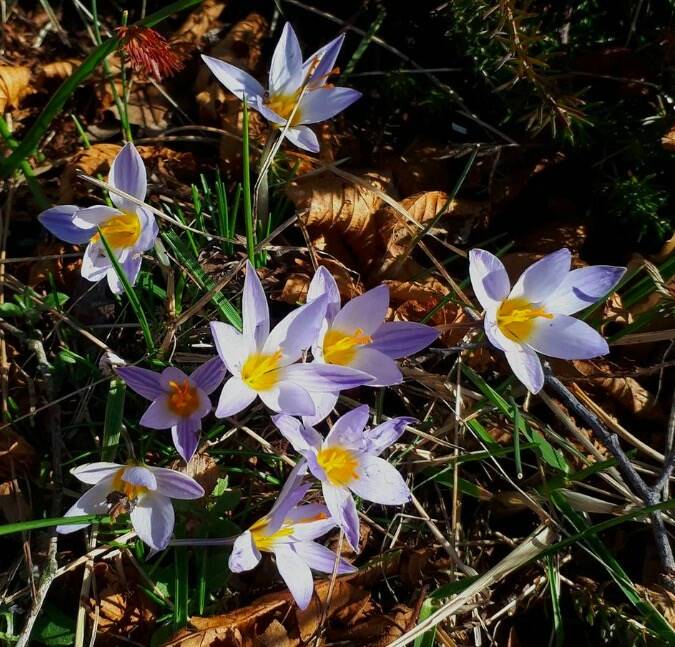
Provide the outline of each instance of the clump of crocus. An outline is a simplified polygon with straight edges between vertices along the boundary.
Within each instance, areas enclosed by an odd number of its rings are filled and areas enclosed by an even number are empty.
[[[245,98],[249,106],[262,114],[267,120],[281,128],[291,119],[286,136],[294,145],[311,152],[319,152],[319,144],[316,135],[306,124],[314,124],[331,118],[359,99],[362,94],[354,89],[330,86],[327,82],[333,68],[344,39],[341,35],[318,50],[304,62],[296,34],[290,24],[286,22],[272,58],[267,93],[259,82],[246,72],[224,61],[203,55],[203,60],[221,83],[241,100]]]
[[[116,368],[116,372],[122,377],[131,389],[152,402],[139,421],[141,425],[154,429],[166,429],[171,428],[174,445],[183,459],[189,462],[198,445],[202,425],[201,419],[210,413],[212,405],[208,396],[220,385],[226,374],[226,368],[219,357],[215,357],[201,365],[189,376],[176,367],[169,367],[159,373],[138,367],[128,366]]]
[[[323,497],[332,516],[343,530],[348,541],[354,550],[358,552],[359,520],[352,493],[368,501],[385,505],[403,505],[411,499],[411,491],[397,470],[379,455],[402,435],[407,425],[416,420],[408,417],[393,418],[367,431],[365,429],[369,416],[368,405],[363,405],[339,417],[324,440],[314,428],[304,425],[296,418],[284,414],[273,416],[273,422],[297,452],[303,456],[311,473],[321,481]]]
[[[125,465],[109,462],[100,462],[83,465],[71,470],[72,474],[82,482],[93,486],[66,512],[65,517],[93,514],[109,514],[114,518],[123,513],[128,513],[133,527],[139,538],[154,550],[162,550],[167,546],[173,531],[175,519],[171,499],[195,500],[204,496],[204,490],[195,480],[177,471],[135,463]],[[59,525],[57,531],[63,534],[75,532],[91,524]]]
[[[318,504],[298,505],[308,491],[310,484],[304,482],[299,474],[303,466],[299,463],[289,477],[276,502],[268,514],[257,521],[235,540],[229,562],[230,569],[234,572],[241,572],[253,569],[261,559],[263,551],[274,554],[279,572],[300,609],[304,609],[309,605],[313,592],[313,579],[310,569],[325,573],[332,573],[337,563],[338,574],[350,573],[356,569],[327,548],[314,541],[336,526],[335,520],[331,518],[326,506]]]
[[[319,298],[292,311],[270,331],[269,309],[262,285],[252,265],[247,263],[242,300],[243,333],[238,332],[232,325],[221,322],[211,322],[211,328],[217,352],[232,375],[224,384],[216,410],[216,416],[223,417],[234,415],[247,407],[259,396],[271,410],[296,415],[315,415],[315,405],[309,390],[333,393],[369,382],[372,378],[363,372],[349,368],[324,366],[313,363],[296,363],[315,339],[324,316],[325,298]]]
[[[425,348],[439,337],[439,333],[434,327],[414,322],[384,322],[389,304],[389,291],[387,285],[380,285],[349,301],[342,307],[337,283],[326,267],[319,267],[310,284],[307,298],[308,304],[319,297],[327,300],[325,319],[312,349],[315,362],[354,368],[374,377],[368,386],[386,386],[400,383],[403,378],[396,360],[413,354]],[[338,396],[330,393],[315,395],[316,415],[304,421],[308,424],[314,424],[326,417],[335,406]]]
[[[515,375],[531,393],[539,393],[544,383],[543,367],[537,353],[566,360],[588,359],[609,353],[608,344],[599,333],[586,323],[569,316],[590,306],[609,293],[619,282],[625,271],[624,267],[604,266],[590,266],[570,271],[571,257],[569,250],[563,248],[541,259],[526,269],[512,288],[504,266],[498,258],[485,250],[475,249],[470,252],[470,278],[475,295],[485,311],[484,329],[489,341],[497,348],[505,352],[506,358]]]
[[[158,80],[173,75],[184,67],[182,60],[163,36],[149,27],[136,25],[119,27],[117,31],[121,40],[121,47],[128,62],[134,71],[150,76],[154,76]]]
[[[88,243],[82,263],[81,274],[87,280],[97,282],[106,276],[113,293],[121,293],[123,288],[101,241],[100,232],[104,236],[131,285],[135,284],[141,265],[143,252],[152,248],[158,233],[158,228],[153,214],[145,208],[111,191],[109,195],[115,207],[100,205],[83,208],[73,205],[62,205],[46,210],[39,215],[39,220],[54,236],[69,243],[80,244]],[[145,199],[147,188],[147,179],[145,166],[135,147],[129,142],[118,154],[111,165],[108,181],[109,185],[141,201]]]

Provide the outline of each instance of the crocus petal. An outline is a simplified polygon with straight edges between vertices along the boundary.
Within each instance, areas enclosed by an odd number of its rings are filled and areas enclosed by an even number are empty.
[[[105,499],[112,489],[110,479],[105,479],[92,487],[79,498],[76,502],[64,515],[66,517],[78,516],[90,514],[107,514],[109,507]],[[61,534],[67,534],[72,533],[87,527],[89,523],[84,524],[70,525],[61,525],[57,526],[56,531]]]
[[[318,521],[330,521],[334,528],[337,524],[331,517],[327,508],[324,504],[316,503],[309,503],[296,506],[288,511],[286,515],[286,522],[298,526],[298,532],[302,533],[302,529],[310,526]],[[297,536],[295,528],[293,534],[294,538],[299,536],[304,540],[310,538],[313,539],[321,535],[314,534],[312,537],[302,534]]]
[[[354,551],[358,553],[359,547],[359,520],[356,506],[351,494],[347,488],[337,487],[322,481],[322,492],[327,506],[332,516],[338,524],[344,531],[346,539]]]
[[[310,488],[312,483],[304,478],[304,472],[306,468],[304,461],[300,460],[294,467],[283,486],[274,505],[267,516],[269,520],[266,530],[266,534],[270,535],[275,533],[283,524],[291,510],[302,500]]]
[[[133,248],[136,252],[144,252],[150,249],[154,246],[159,230],[154,214],[148,210],[138,205],[134,205],[134,209],[139,219],[141,230],[138,240],[134,243]]]
[[[332,327],[337,330],[350,334],[359,329],[365,335],[372,335],[381,325],[386,315],[389,302],[389,288],[385,285],[380,285],[363,294],[350,300],[343,307],[334,319]]]
[[[535,394],[539,392],[543,386],[544,380],[543,368],[539,359],[535,351],[525,346],[506,351],[505,355],[508,362],[516,377],[531,393]]]
[[[190,380],[189,379],[185,372],[178,368],[173,366],[168,366],[163,370],[159,376],[161,388],[166,392],[170,391],[172,387],[170,383],[173,382],[180,384],[185,380]]]
[[[309,567],[314,570],[325,573],[332,573],[338,561],[337,574],[355,573],[358,569],[337,556],[334,552],[322,545],[312,541],[293,543],[292,548]]]
[[[307,426],[312,426],[317,424],[328,416],[335,408],[339,395],[337,392],[327,393],[318,393],[313,391],[309,391],[310,396],[312,399],[315,406],[315,413],[311,416],[303,416],[303,423]]]
[[[165,468],[151,467],[150,469],[153,473],[156,480],[158,492],[173,499],[192,500],[202,498],[205,493],[201,485],[192,478],[181,472]]]
[[[510,281],[501,260],[486,250],[474,249],[469,252],[469,269],[471,282],[474,293],[480,304],[486,311],[495,309],[501,301],[508,296],[510,289]]]
[[[132,143],[127,143],[116,156],[111,165],[108,180],[110,186],[130,195],[141,201],[145,199],[147,188],[147,171],[140,155]],[[110,196],[111,200],[115,206],[124,211],[133,211],[136,204],[111,191]]]
[[[374,382],[372,375],[354,368],[343,366],[313,362],[311,363],[298,363],[287,367],[284,372],[285,378],[311,392],[325,392],[332,393]]]
[[[271,96],[282,95],[293,95],[300,87],[303,81],[302,70],[302,55],[297,37],[290,23],[286,23],[274,51],[269,72],[269,92]]]
[[[256,398],[257,393],[241,381],[238,377],[232,377],[226,381],[221,392],[215,414],[217,418],[221,418],[234,415],[247,408]]]
[[[37,217],[41,224],[53,235],[59,239],[72,244],[81,244],[89,241],[96,232],[95,226],[84,229],[73,224],[74,215],[80,208],[74,205],[61,205],[44,211]]]
[[[95,205],[83,209],[79,209],[73,216],[73,225],[89,231],[92,227],[97,227],[108,220],[112,217],[121,215],[120,209],[103,205]]]
[[[304,610],[309,604],[313,595],[314,585],[312,575],[309,567],[305,562],[290,546],[282,544],[277,544],[273,551],[275,555],[277,567],[281,576],[299,608]]]
[[[337,419],[335,423],[325,439],[325,446],[338,446],[361,451],[365,445],[364,429],[368,421],[370,414],[368,405],[362,405],[353,409]]]
[[[111,266],[110,261],[99,244],[90,243],[85,250],[82,262],[81,271],[82,277],[95,283],[105,277]]]
[[[154,475],[152,471],[146,467],[138,465],[134,465],[125,468],[121,476],[122,480],[133,485],[143,487],[153,491],[157,489],[157,483]]]
[[[320,449],[322,442],[322,437],[314,428],[307,427],[296,418],[286,414],[279,414],[272,417],[272,421],[282,434],[291,444],[296,452],[303,454],[311,448]]]
[[[360,457],[357,471],[359,478],[350,483],[349,488],[363,499],[385,505],[401,505],[410,501],[411,495],[410,491],[402,476],[392,465],[378,456],[364,455]]]
[[[138,499],[130,514],[131,523],[139,538],[154,550],[159,551],[164,549],[168,544],[174,528],[175,518],[173,507],[169,497],[156,492],[149,492]]]
[[[320,266],[314,275],[309,285],[306,300],[309,303],[324,295],[326,299],[326,311],[325,316],[331,322],[340,308],[341,302],[339,289],[334,277],[326,267]]]
[[[251,340],[248,339],[229,324],[222,322],[211,322],[210,326],[215,347],[220,357],[228,370],[232,373],[236,375],[240,374],[241,368],[245,362],[248,356],[256,350]]]
[[[368,386],[386,386],[398,384],[403,381],[403,376],[395,360],[376,349],[368,347],[357,347],[353,358],[350,364],[351,368],[357,369],[374,377],[368,384]]]
[[[316,338],[325,313],[326,303],[326,298],[319,298],[298,308],[289,314],[274,327],[266,341],[262,353],[273,354],[279,350],[283,352],[282,364],[287,365],[300,358],[302,351],[310,347]]]
[[[211,394],[222,382],[226,374],[227,370],[221,358],[217,356],[204,363],[192,372],[190,378],[191,382],[203,390],[207,394]]]
[[[135,286],[142,263],[142,256],[138,255],[128,256],[128,257],[120,263],[121,269],[131,286]],[[111,290],[114,294],[121,294],[124,290],[123,284],[120,280],[118,275],[114,268],[110,267],[107,273],[108,284]]]
[[[586,323],[567,315],[554,315],[552,320],[547,319],[537,320],[537,324],[527,341],[528,345],[538,352],[551,357],[570,360],[577,359],[588,359],[606,354],[610,351],[607,342],[599,333]]]
[[[544,309],[551,313],[570,315],[588,307],[596,302],[612,291],[624,275],[626,268],[611,266],[599,265],[575,269],[568,273],[554,293],[546,298],[543,305]]]
[[[325,87],[311,91],[307,91],[301,100],[299,109],[301,113],[301,117],[300,124],[309,124],[318,123],[329,119],[341,112],[361,97],[362,93],[356,90],[350,88],[336,87]]]
[[[71,469],[70,473],[83,483],[90,484],[96,484],[106,478],[114,476],[115,473],[125,466],[111,462],[97,462],[87,464]]]
[[[139,421],[142,426],[154,429],[167,429],[176,425],[179,419],[177,415],[171,411],[168,405],[168,395],[164,395],[152,402]]]
[[[201,430],[201,419],[197,415],[180,419],[176,425],[172,427],[172,439],[175,447],[178,453],[186,463],[189,463],[197,448],[199,443]]]
[[[159,374],[153,371],[139,367],[131,366],[117,367],[115,371],[133,391],[150,400],[154,400],[165,393],[160,383]]]
[[[345,38],[345,33],[343,33],[319,49],[306,59],[303,65],[302,74],[303,78],[308,78],[310,88],[316,88],[325,85],[334,66]]]
[[[269,310],[264,290],[255,270],[250,261],[246,261],[246,272],[242,298],[243,333],[246,338],[254,341],[256,348],[260,349],[269,334]]]
[[[233,545],[233,549],[228,561],[229,567],[231,571],[236,573],[248,571],[256,567],[261,558],[261,553],[255,545],[251,532],[247,530],[236,539]]]
[[[274,411],[279,412],[283,412],[299,416],[315,414],[315,407],[312,399],[307,390],[296,384],[285,380],[279,382],[276,386],[271,389],[259,392],[260,397],[267,406]]]
[[[557,289],[570,269],[571,261],[571,254],[568,249],[563,248],[542,258],[530,266],[523,272],[511,291],[509,298],[522,297],[532,303],[538,303],[543,301]]]
[[[405,357],[419,352],[435,341],[439,336],[439,331],[434,327],[414,322],[395,321],[382,323],[372,336],[372,342],[368,347],[377,350],[394,359]]]
[[[396,442],[405,431],[406,426],[415,423],[417,419],[410,417],[397,417],[384,422],[378,425],[365,433],[366,443],[366,452],[371,455],[375,456],[379,455],[382,451]]]
[[[506,337],[501,331],[498,325],[496,317],[497,309],[486,311],[484,323],[484,329],[487,337],[491,344],[500,350],[505,351],[517,351],[521,346],[521,344]]]
[[[300,125],[295,127],[291,127],[286,130],[286,138],[294,145],[303,150],[313,153],[317,153],[320,151],[320,147],[317,136],[311,128],[303,125]]]
[[[221,83],[231,92],[241,100],[243,100],[245,95],[249,104],[261,101],[265,91],[262,85],[248,73],[224,61],[206,55],[202,55],[202,59],[217,79]]]

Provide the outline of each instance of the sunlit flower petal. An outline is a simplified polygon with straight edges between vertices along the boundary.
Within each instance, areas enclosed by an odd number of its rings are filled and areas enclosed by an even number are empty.
[[[249,105],[255,105],[259,98],[261,102],[265,91],[262,85],[248,73],[224,61],[210,56],[202,55],[203,60],[217,79],[221,83],[236,96],[243,101],[245,96]]]
[[[538,322],[527,343],[536,351],[547,356],[563,359],[588,359],[607,354],[609,350],[608,344],[601,334],[584,322],[569,316],[556,314],[552,319]]]
[[[508,362],[515,375],[526,387],[531,393],[535,394],[539,392],[543,386],[544,380],[544,374],[541,362],[535,351],[526,346],[522,346],[515,350],[506,351],[505,355]]]
[[[351,494],[347,488],[337,487],[323,481],[322,486],[322,492],[327,506],[332,516],[343,530],[346,538],[353,550],[358,551],[359,545],[359,519],[355,504]]]
[[[285,23],[280,38],[273,53],[269,75],[269,95],[292,95],[298,91],[303,82],[302,55],[297,37],[290,23]]]
[[[340,308],[341,302],[339,289],[334,277],[326,267],[320,266],[315,273],[309,285],[306,300],[309,303],[323,296],[326,298],[326,317],[331,323]]]
[[[164,395],[152,402],[139,421],[141,425],[153,429],[167,429],[177,424],[179,417],[168,407],[168,395]]]
[[[209,323],[217,352],[225,365],[230,372],[236,375],[240,374],[242,367],[248,356],[256,350],[255,346],[252,341],[245,337],[231,325],[223,322],[212,322]]]
[[[343,574],[352,573],[358,571],[355,567],[344,560],[337,558],[336,554],[324,546],[315,542],[310,541],[294,543],[291,547],[311,569],[325,573],[332,573],[335,567],[336,560],[338,563],[337,574]]]
[[[229,558],[229,567],[232,572],[243,572],[255,568],[262,557],[253,540],[251,532],[247,530],[236,539],[234,543],[232,552]]]
[[[402,505],[410,501],[411,495],[409,488],[398,471],[387,461],[377,456],[365,455],[360,457],[358,469],[358,477],[349,486],[351,490],[363,499],[385,505]]]
[[[283,544],[279,544],[274,549],[277,567],[280,574],[300,609],[306,609],[310,602],[313,594],[314,585],[310,568],[304,560],[295,552],[291,546]]]
[[[542,302],[548,297],[559,287],[563,279],[570,270],[571,262],[571,254],[568,249],[563,248],[540,259],[526,269],[521,275],[511,291],[509,298],[525,297],[529,302],[536,303]]]
[[[83,483],[90,484],[95,484],[106,478],[111,477],[123,466],[119,464],[110,462],[96,462],[79,466],[70,470],[70,473]]]
[[[172,433],[172,440],[177,451],[186,463],[189,463],[199,444],[200,436],[202,427],[200,415],[179,419],[176,425],[171,427]]]
[[[287,414],[280,414],[272,417],[272,421],[282,434],[291,444],[296,451],[303,455],[312,448],[319,450],[322,442],[322,439],[319,433],[311,427],[307,427],[296,418]]]
[[[130,195],[144,202],[147,190],[147,173],[142,158],[133,144],[128,142],[122,149],[112,162],[108,179],[110,186]],[[110,197],[114,205],[123,211],[134,211],[136,204],[110,191]]]
[[[98,514],[105,515],[108,511],[108,506],[106,502],[106,497],[110,490],[110,480],[103,480],[91,488],[81,496],[73,506],[65,513],[64,517],[80,516],[90,514]],[[60,525],[55,528],[59,534],[69,534],[85,528],[90,525],[88,522],[84,524]]]
[[[219,418],[233,416],[248,407],[257,398],[257,393],[245,384],[237,377],[232,377],[225,382],[221,392],[215,414]]]
[[[263,402],[272,410],[278,412],[286,412],[292,415],[314,415],[315,411],[315,407],[312,399],[306,389],[290,381],[280,381],[277,385],[268,390],[260,391],[259,395]]]
[[[154,467],[148,467],[155,477],[158,491],[167,496],[174,499],[191,500],[198,499],[204,496],[205,492],[201,485],[190,477],[178,471],[164,468]]]
[[[74,224],[73,220],[76,212],[81,209],[74,205],[62,205],[43,211],[38,217],[40,223],[53,235],[63,241],[74,244],[82,244],[88,242],[96,232],[95,227],[83,228]]]
[[[370,416],[369,407],[366,405],[362,405],[351,410],[338,418],[326,437],[325,442],[325,446],[337,446],[344,447],[361,451],[365,446],[364,428],[368,422]]]
[[[344,305],[333,321],[332,326],[337,329],[349,332],[359,329],[365,335],[372,335],[383,322],[386,315],[389,303],[389,288],[385,285],[380,285],[349,301]]]
[[[469,270],[473,291],[482,307],[487,311],[496,308],[500,302],[508,296],[510,289],[510,282],[505,269],[501,261],[491,253],[481,249],[472,249],[469,254],[470,266]]]
[[[144,466],[138,465],[135,465],[124,468],[121,478],[124,482],[153,491],[157,489],[157,483],[153,472]]]
[[[388,386],[398,384],[403,381],[403,376],[395,360],[369,345],[357,349],[349,365],[350,367],[371,375],[373,379],[368,384],[368,386]]]
[[[301,114],[300,124],[309,124],[316,123],[330,119],[344,110],[361,97],[361,93],[350,88],[336,87],[324,87],[311,92],[308,92],[302,97],[299,110]]]
[[[144,368],[133,366],[116,367],[116,371],[133,391],[150,400],[153,400],[161,396],[164,392],[161,386],[158,373]]]
[[[264,290],[255,270],[251,263],[247,260],[245,279],[242,297],[242,307],[243,333],[246,338],[253,341],[258,349],[261,349],[270,332],[269,310]]]
[[[173,507],[169,497],[157,492],[149,492],[138,499],[130,514],[132,525],[139,538],[154,550],[163,550],[167,546],[174,528],[175,518]]]
[[[378,425],[365,433],[366,441],[366,452],[371,455],[377,456],[383,451],[397,441],[404,432],[407,426],[416,422],[416,419],[411,417],[397,417],[386,421]]]
[[[303,78],[309,78],[309,86],[312,88],[319,88],[326,84],[335,66],[336,61],[345,38],[345,34],[343,33],[316,51],[304,61],[302,70]]]
[[[382,353],[393,359],[405,357],[416,353],[426,348],[439,337],[439,331],[434,327],[414,322],[396,321],[382,323],[372,335],[372,342],[369,347]]]
[[[615,288],[625,273],[626,269],[622,267],[600,265],[576,269],[569,272],[555,291],[544,300],[544,307],[549,311],[558,314],[571,315],[592,305],[605,296]]]

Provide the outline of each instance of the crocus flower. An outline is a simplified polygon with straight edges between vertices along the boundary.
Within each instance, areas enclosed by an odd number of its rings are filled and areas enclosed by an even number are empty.
[[[336,392],[366,383],[372,379],[368,374],[349,368],[322,366],[312,363],[295,363],[315,339],[324,316],[325,298],[320,298],[298,308],[285,317],[271,332],[268,305],[261,283],[252,265],[248,262],[242,300],[243,333],[239,333],[233,326],[222,322],[211,322],[211,328],[217,352],[232,375],[224,384],[216,411],[216,417],[231,416],[246,408],[259,396],[271,410],[299,415],[315,415],[315,406],[309,388],[318,392]]]
[[[351,300],[342,307],[337,283],[326,267],[319,267],[310,284],[307,297],[308,304],[318,298],[327,298],[326,315],[317,339],[311,349],[316,362],[353,368],[372,375],[373,379],[367,386],[385,386],[401,383],[403,378],[395,360],[416,353],[431,344],[440,335],[434,327],[418,323],[401,321],[389,322],[384,321],[389,304],[389,291],[387,285],[380,285]],[[311,425],[323,419],[335,406],[337,395],[328,393],[314,396],[317,414],[304,422]]]
[[[291,474],[271,511],[256,522],[235,540],[229,562],[230,571],[239,572],[251,570],[260,562],[262,552],[270,552],[274,554],[279,572],[300,609],[304,609],[309,605],[313,592],[313,581],[310,568],[325,573],[333,573],[337,555],[324,546],[314,541],[336,526],[336,522],[330,517],[326,506],[318,504],[298,505],[311,485],[297,478],[303,465],[299,463]],[[353,573],[356,569],[339,557],[337,569],[338,574]]]
[[[177,471],[135,463],[125,465],[109,462],[89,463],[73,469],[71,473],[82,482],[93,486],[66,512],[65,517],[93,514],[111,514],[114,519],[120,511],[129,513],[132,525],[139,538],[155,551],[164,549],[168,543],[174,528],[174,512],[171,499],[198,499],[205,495],[203,488],[191,478]],[[61,534],[71,533],[84,528],[90,524],[58,525],[57,530]]]
[[[87,244],[81,268],[82,277],[95,283],[106,276],[111,290],[115,293],[121,293],[123,289],[110,260],[107,256],[99,235],[99,229],[107,240],[131,285],[135,284],[142,263],[142,253],[152,248],[158,233],[158,228],[153,214],[149,210],[110,191],[110,198],[114,206],[99,205],[83,208],[73,205],[61,205],[42,212],[39,216],[40,222],[57,238],[73,244]],[[134,145],[130,143],[123,147],[113,161],[108,178],[108,185],[130,195],[141,201],[145,199],[147,185],[146,168]]]
[[[283,414],[272,417],[273,422],[298,453],[306,460],[310,472],[321,481],[323,496],[331,515],[343,530],[348,541],[354,550],[358,551],[359,529],[359,520],[352,492],[363,499],[385,505],[402,505],[411,499],[410,490],[397,470],[379,455],[402,435],[407,424],[414,422],[414,418],[400,417],[391,419],[365,432],[369,414],[368,405],[361,405],[338,419],[325,439],[312,427],[306,426],[294,417]]]
[[[303,62],[297,37],[290,24],[286,22],[272,58],[267,93],[260,83],[246,72],[230,64],[215,58],[202,55],[204,61],[215,76],[226,88],[241,100],[245,97],[248,105],[259,112],[269,121],[282,129],[299,103],[286,134],[292,143],[302,149],[312,152],[319,152],[319,144],[315,133],[306,125],[320,122],[331,118],[359,99],[362,93],[349,88],[337,87],[327,84],[344,39],[342,34],[318,50],[308,59]]]
[[[470,278],[475,295],[485,311],[484,330],[491,344],[505,352],[506,358],[515,375],[533,394],[540,391],[544,382],[543,368],[537,353],[561,359],[587,359],[607,354],[609,350],[606,340],[589,325],[570,316],[588,307],[603,297],[615,287],[625,272],[625,268],[610,266],[590,266],[570,271],[571,257],[570,251],[564,248],[542,258],[526,269],[512,288],[503,264],[498,258],[485,250],[475,249],[470,252]]]
[[[152,402],[139,421],[141,425],[154,429],[171,429],[173,442],[178,452],[185,461],[189,462],[197,448],[200,435],[202,418],[210,413],[212,405],[208,396],[221,384],[227,370],[219,357],[215,357],[201,365],[189,376],[176,367],[169,367],[159,373],[138,367],[128,366],[116,368],[117,372],[132,390]]]

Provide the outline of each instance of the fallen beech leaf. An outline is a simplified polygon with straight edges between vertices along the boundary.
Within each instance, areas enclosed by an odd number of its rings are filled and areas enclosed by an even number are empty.
[[[656,584],[652,584],[648,587],[636,583],[635,587],[639,591],[662,613],[666,620],[671,626],[675,626],[675,595],[663,586]]]
[[[11,479],[15,476],[31,469],[36,464],[36,456],[35,451],[29,443],[16,433],[8,428],[4,428],[0,434],[0,479],[5,480]]]
[[[153,83],[136,81],[129,95],[126,105],[127,118],[131,124],[140,126],[150,132],[158,132],[166,129],[168,125],[167,114],[172,107],[164,95]],[[104,86],[104,95],[99,97],[103,112],[107,111],[114,115],[116,119],[120,120],[118,109],[109,84]],[[118,95],[122,94],[123,88],[121,81],[115,83]]]
[[[382,198],[373,191],[331,174],[325,173],[295,180],[287,189],[287,194],[295,206],[307,228],[313,243],[317,248],[333,256],[348,267],[367,272],[374,263],[378,263],[382,256],[382,247],[377,232],[376,212],[382,204]],[[378,172],[370,171],[360,176],[378,191],[386,191],[389,185],[389,177]]]
[[[327,633],[331,642],[346,641],[351,645],[362,645],[370,647],[385,647],[397,638],[404,634],[413,622],[414,609],[402,604],[397,606],[388,613],[378,613],[355,625],[344,629],[332,629]]]
[[[76,195],[75,187],[82,188],[82,181],[76,177],[79,172],[94,177],[99,174],[106,178],[111,163],[121,148],[118,144],[98,143],[75,154],[67,164],[63,173],[60,186],[60,203],[71,203]]]
[[[73,71],[81,64],[81,60],[74,58],[67,58],[69,59],[58,60],[43,66],[41,71],[44,78],[49,79],[64,79],[72,75]]]
[[[172,46],[183,56],[193,49],[199,47],[205,35],[219,25],[218,19],[227,3],[221,0],[205,0],[200,6],[189,14],[183,23],[174,33],[169,40]]]
[[[279,621],[275,619],[270,624],[258,638],[254,645],[261,647],[295,647],[301,642],[297,639],[293,639],[289,638],[287,630]]]
[[[35,90],[31,83],[33,76],[30,67],[20,66],[0,65],[0,113],[4,113],[7,108],[16,108],[24,97],[34,92]]]
[[[668,151],[675,151],[675,128],[671,128],[668,132],[663,135],[661,139],[661,144],[664,149]]]

